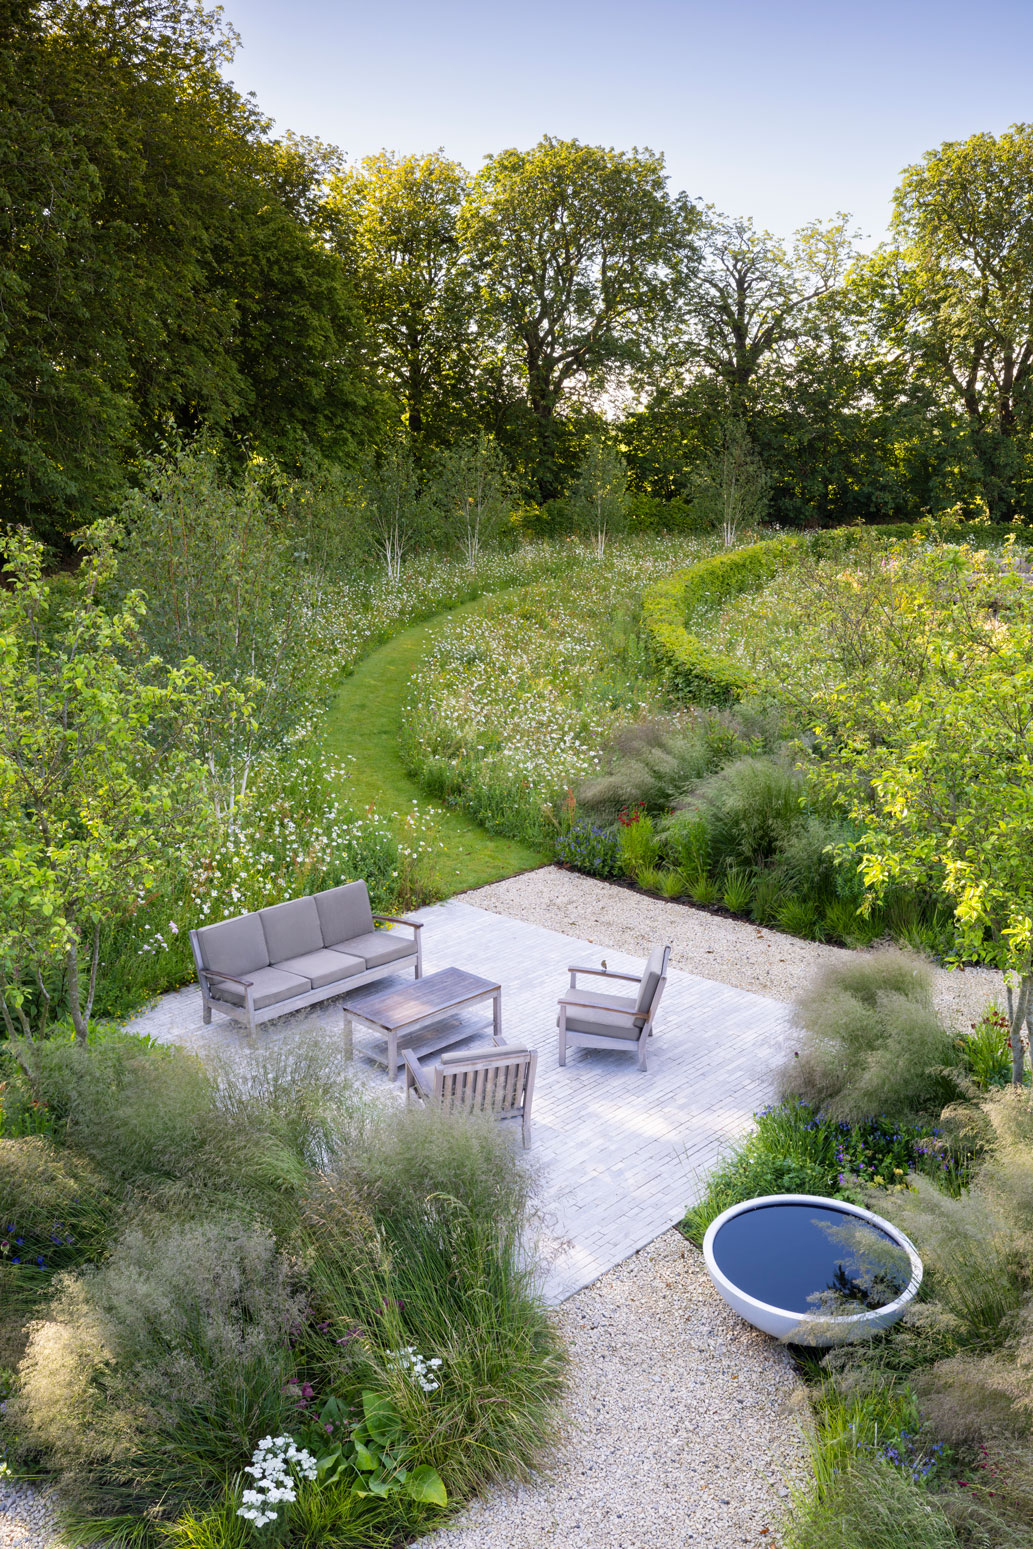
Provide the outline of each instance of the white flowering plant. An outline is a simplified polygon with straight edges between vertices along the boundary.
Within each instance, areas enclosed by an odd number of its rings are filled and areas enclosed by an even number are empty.
[[[297,1483],[299,1479],[313,1481],[317,1478],[317,1460],[311,1453],[297,1445],[289,1434],[276,1437],[268,1436],[260,1441],[254,1451],[251,1463],[243,1471],[253,1479],[253,1485],[243,1489],[237,1515],[261,1528],[277,1519],[277,1507],[281,1504],[294,1502],[297,1498]]]
[[[425,1358],[411,1345],[388,1351],[386,1355],[388,1368],[402,1371],[408,1375],[414,1383],[428,1394],[439,1389],[440,1383],[434,1374],[439,1371],[443,1364],[441,1357]]]

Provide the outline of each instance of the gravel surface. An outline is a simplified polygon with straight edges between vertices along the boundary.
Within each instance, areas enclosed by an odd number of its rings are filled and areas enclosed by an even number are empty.
[[[811,942],[685,904],[659,899],[622,886],[549,865],[461,895],[465,903],[644,957],[660,941],[672,943],[674,968],[779,1000],[792,1001],[819,966],[857,956],[850,949]],[[977,1018],[993,996],[1004,1004],[1002,975],[990,969],[936,970],[934,991],[939,1013],[961,1028]]]
[[[54,1549],[60,1541],[54,1516],[47,1496],[35,1490],[31,1485],[17,1480],[0,1478],[0,1549]]]
[[[579,1549],[730,1549],[773,1543],[791,1479],[804,1475],[806,1398],[790,1357],[781,1345],[747,1326],[715,1295],[699,1251],[671,1230],[564,1303],[555,1314],[572,1359],[568,1425],[561,1450],[548,1470],[530,1486],[497,1491],[469,1505],[452,1525],[420,1541],[428,1549],[536,1549],[543,1544]]]

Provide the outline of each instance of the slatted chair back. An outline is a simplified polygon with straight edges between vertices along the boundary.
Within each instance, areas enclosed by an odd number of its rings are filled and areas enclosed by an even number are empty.
[[[418,1079],[412,1068],[416,1062],[406,1053],[407,1095],[414,1089],[426,1100],[447,1111],[492,1114],[498,1119],[520,1119],[522,1126],[523,1145],[528,1146],[530,1138],[530,1117],[537,1063],[537,1050],[503,1046],[477,1051],[445,1055],[433,1070],[433,1089],[427,1081],[428,1071],[420,1071]]]

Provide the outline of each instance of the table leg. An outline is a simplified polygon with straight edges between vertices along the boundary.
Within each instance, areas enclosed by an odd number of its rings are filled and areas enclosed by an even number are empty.
[[[354,1025],[350,1017],[345,1012],[343,1022],[343,1036],[344,1056],[347,1061],[352,1061],[354,1057]]]
[[[501,989],[494,991],[493,998],[493,1033],[495,1042],[500,1044],[502,1037],[501,1010]]]
[[[396,1080],[399,1066],[397,1045],[398,1041],[397,1031],[392,1030],[387,1035],[387,1066],[389,1078],[392,1082]]]

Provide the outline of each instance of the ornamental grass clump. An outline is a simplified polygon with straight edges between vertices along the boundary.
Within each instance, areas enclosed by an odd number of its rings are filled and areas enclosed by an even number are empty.
[[[227,1471],[241,1468],[250,1456],[254,1436],[279,1430],[286,1404],[283,1392],[292,1368],[288,1329],[302,1317],[306,1303],[296,1270],[265,1229],[225,1217],[176,1223],[155,1217],[128,1228],[100,1267],[60,1280],[51,1307],[33,1327],[7,1417],[25,1454],[44,1455],[62,1476],[73,1498],[110,1517],[143,1511],[158,1498],[168,1504],[219,1491]]]
[[[801,1097],[833,1118],[856,1122],[880,1114],[894,1119],[938,1112],[959,1091],[953,1068],[958,1056],[951,1033],[940,1021],[933,1005],[931,972],[920,959],[895,951],[884,951],[821,971],[798,999],[795,1010],[800,1030],[794,1050],[782,1066],[777,1079],[783,1095]]]

